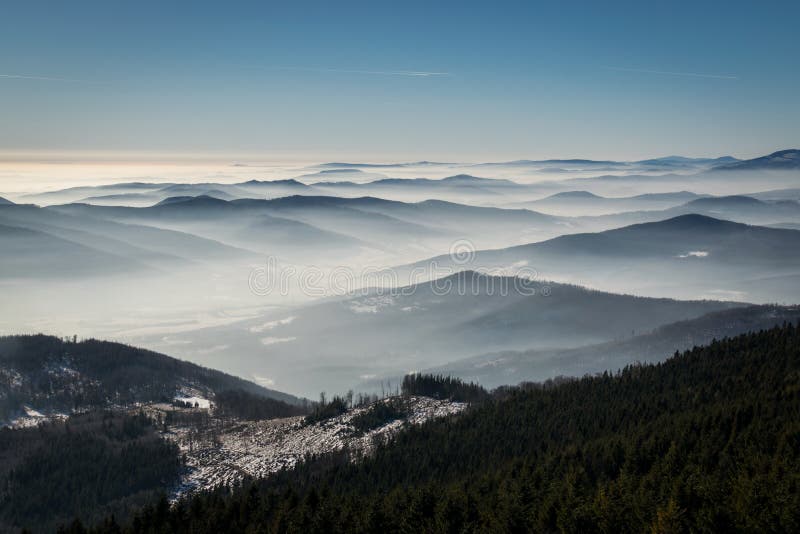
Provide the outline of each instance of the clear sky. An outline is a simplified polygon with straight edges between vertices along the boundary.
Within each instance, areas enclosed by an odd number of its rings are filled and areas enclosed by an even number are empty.
[[[345,1],[99,1],[5,1],[0,12],[0,149],[7,155],[41,152],[196,154],[335,155],[351,159],[488,159],[557,157],[635,158],[673,154],[753,156],[800,145],[800,1],[551,1],[543,2]]]

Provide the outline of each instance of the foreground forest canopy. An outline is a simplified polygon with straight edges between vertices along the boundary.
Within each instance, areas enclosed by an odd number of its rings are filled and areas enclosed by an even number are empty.
[[[695,348],[657,365],[630,366],[619,373],[499,390],[464,414],[406,429],[364,461],[352,463],[346,453],[313,459],[294,469],[262,481],[194,496],[170,508],[166,502],[146,508],[121,529],[126,532],[499,532],[526,531],[549,532],[791,532],[800,530],[800,329],[791,324]],[[120,526],[110,517],[92,532],[117,532]],[[74,533],[86,531],[77,521],[66,528]]]
[[[131,415],[103,411],[74,416],[67,420],[42,424],[37,427],[14,430],[6,428],[0,430],[0,532],[17,532],[22,525],[40,532],[52,532],[58,525],[78,514],[87,521],[98,520],[109,513],[122,518],[150,502],[156,502],[166,486],[176,483],[182,466],[177,446],[160,438],[150,419],[141,414]]]

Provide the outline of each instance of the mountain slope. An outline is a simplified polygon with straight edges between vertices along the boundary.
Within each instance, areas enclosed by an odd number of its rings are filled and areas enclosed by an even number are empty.
[[[573,191],[565,191],[551,195],[542,199],[514,204],[518,207],[523,207],[537,210],[556,215],[586,216],[608,214],[640,210],[662,210],[677,206],[701,197],[701,195],[685,191],[646,194],[623,197],[610,197],[600,196],[588,191],[577,190]]]
[[[125,257],[106,252],[43,232],[22,227],[0,225],[0,278],[11,279],[32,279],[37,278],[58,279],[62,278],[118,275],[135,271],[148,271],[150,267]]]
[[[715,340],[770,328],[786,323],[797,323],[800,319],[800,307],[751,306],[713,312],[696,318],[660,326],[653,331],[627,338],[606,343],[575,348],[551,350],[508,351],[471,357],[423,371],[457,377],[467,381],[475,381],[488,388],[493,388],[525,381],[542,381],[562,376],[577,376],[621,369],[635,362],[653,362],[662,361],[676,352],[707,344]]]
[[[57,421],[28,428],[1,431],[0,444],[0,532],[57,532],[76,517],[88,522],[100,522],[106,514],[113,514],[118,521],[123,521],[144,505],[157,503],[165,488],[178,482],[183,469],[180,451],[176,445],[165,441],[153,422],[143,415],[137,416],[108,411],[82,414],[65,421]]]
[[[694,214],[690,214],[650,223],[637,224],[603,232],[566,235],[546,241],[502,249],[478,251],[468,265],[459,264],[449,256],[440,256],[416,264],[412,267],[429,270],[435,265],[439,269],[481,269],[513,271],[521,267],[536,271],[541,278],[576,283],[613,291],[623,291],[649,295],[666,295],[691,298],[732,295],[736,299],[760,302],[800,302],[800,290],[775,291],[773,286],[759,287],[759,280],[800,274],[800,231],[751,226]],[[410,268],[403,268],[401,272],[410,272]]]
[[[728,302],[652,299],[606,293],[574,286],[463,272],[429,282],[391,289],[357,293],[344,298],[330,299],[265,315],[258,319],[181,334],[183,344],[174,346],[178,354],[215,343],[227,346],[218,356],[225,358],[227,369],[242,375],[268,377],[281,389],[312,397],[319,391],[344,391],[356,384],[381,376],[401,376],[410,371],[442,364],[467,355],[498,350],[573,346],[608,341],[628,335],[632,329],[640,331],[714,311],[739,306]],[[146,342],[158,343],[157,338]]]
[[[320,232],[332,232],[348,238],[341,244],[350,250],[355,239],[375,250],[387,251],[398,256],[424,257],[425,251],[447,250],[454,240],[467,237],[481,244],[497,243],[512,244],[559,235],[569,229],[560,218],[520,209],[512,210],[474,206],[434,200],[410,203],[371,197],[354,198],[308,195],[294,195],[275,199],[242,199],[226,201],[209,197],[170,198],[154,206],[143,208],[93,206],[72,204],[56,207],[59,212],[108,219],[123,223],[144,224],[190,233],[240,246],[248,244],[239,240],[229,241],[233,236],[240,237],[266,216],[292,220],[305,225],[297,231],[306,232],[309,224]],[[251,247],[260,250],[272,249],[271,254],[290,256],[291,252],[281,248],[281,242],[270,241],[268,232],[260,235],[252,234],[257,243]],[[344,250],[333,258],[340,265],[349,252]],[[301,236],[289,237],[301,243]]]
[[[25,405],[39,411],[67,413],[75,409],[98,408],[142,402],[171,401],[176,395],[189,396],[193,394],[210,396],[220,391],[239,389],[258,395],[294,403],[300,402],[296,397],[267,389],[239,378],[153,352],[116,343],[93,340],[72,342],[45,335],[0,337],[0,420],[7,420],[22,411]]]
[[[427,531],[460,532],[794,532],[800,527],[798,416],[800,409],[800,328],[790,325],[721,341],[676,356],[659,365],[629,366],[624,372],[500,391],[491,399],[458,416],[407,429],[363,461],[355,462],[346,454],[332,455],[232,492],[226,488],[164,511],[150,507],[138,517],[138,530],[202,533],[220,531],[285,530],[288,524],[306,530],[370,532]]]
[[[721,165],[714,167],[713,171],[744,171],[767,170],[796,170],[800,169],[800,150],[796,149],[789,149],[775,152],[765,156]]]

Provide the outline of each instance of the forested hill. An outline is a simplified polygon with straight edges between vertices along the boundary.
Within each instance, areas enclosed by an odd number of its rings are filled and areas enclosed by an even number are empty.
[[[263,388],[252,382],[154,352],[117,343],[96,340],[70,341],[46,335],[0,337],[0,422],[12,416],[25,405],[40,410],[69,411],[73,409],[104,407],[109,404],[171,400],[181,389],[209,395],[228,390],[239,390],[292,403],[300,401],[293,396]]]
[[[789,325],[710,344],[678,355],[661,364],[629,367],[620,373],[500,391],[463,415],[410,428],[367,460],[351,464],[343,457],[325,457],[249,487],[201,495],[168,511],[165,507],[146,508],[127,529],[133,532],[404,532],[525,531],[548,532],[709,532],[800,531],[800,330]]]

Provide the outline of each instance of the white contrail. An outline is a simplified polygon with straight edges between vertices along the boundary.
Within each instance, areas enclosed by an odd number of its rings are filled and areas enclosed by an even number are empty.
[[[702,73],[682,72],[641,69],[618,67],[608,67],[602,67],[609,70],[650,74],[664,75],[703,78],[739,80],[739,76],[729,75],[708,74]]]
[[[93,83],[86,80],[75,79],[67,78],[55,77],[47,76],[29,75],[9,74],[0,74],[0,78],[9,79],[35,80],[50,81],[80,82],[85,83]]]
[[[420,71],[388,70],[384,71],[347,69],[319,68],[281,66],[276,66],[272,67],[264,67],[269,69],[329,73],[359,74],[372,75],[395,76],[420,77],[429,77],[450,76],[450,73],[446,72]],[[254,69],[259,67],[250,67]]]

